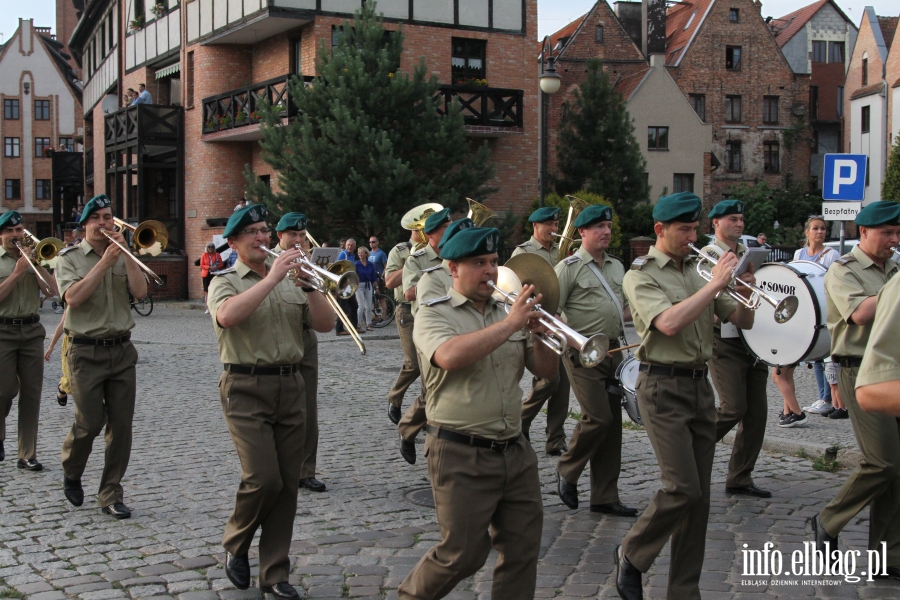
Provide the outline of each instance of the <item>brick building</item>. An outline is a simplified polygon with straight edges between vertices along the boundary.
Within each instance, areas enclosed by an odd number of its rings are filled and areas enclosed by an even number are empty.
[[[816,179],[818,190],[822,185],[822,172],[825,154],[841,152],[844,110],[844,82],[859,30],[833,0],[820,0],[779,18],[770,20],[769,27],[795,73],[810,74],[809,118],[812,128],[810,176]]]
[[[40,238],[52,235],[52,209],[55,195],[59,197],[59,189],[54,184],[54,151],[81,152],[80,136],[84,134],[81,108],[82,92],[77,74],[70,65],[63,46],[51,35],[49,27],[35,27],[31,19],[20,19],[17,31],[0,49],[0,99],[3,105],[3,114],[0,123],[0,137],[3,141],[3,153],[0,157],[0,179],[3,183],[1,212],[12,209],[21,212],[26,228]],[[72,207],[78,202],[76,193],[68,201]]]
[[[361,6],[361,0],[164,0],[160,3],[88,0],[73,38],[73,52],[85,67],[85,116],[93,125],[86,152],[88,193],[107,192],[115,201],[118,211],[132,221],[152,218],[163,221],[173,233],[170,244],[188,260],[198,257],[209,240],[222,233],[224,223],[244,191],[243,167],[248,163],[260,177],[277,186],[277,174],[260,158],[260,128],[252,114],[256,102],[264,97],[290,108],[286,83],[292,75],[315,76],[315,55],[319,44],[331,46],[343,23]],[[402,67],[410,70],[421,58],[443,84],[442,93],[447,99],[462,98],[469,135],[489,141],[496,173],[492,186],[500,190],[485,203],[498,212],[511,205],[522,214],[537,194],[537,79],[533,41],[537,19],[537,0],[476,0],[461,4],[428,0],[382,0],[376,10],[384,13],[388,30],[402,24],[406,42]],[[146,82],[154,101],[152,105],[120,109],[125,89]],[[191,297],[201,296],[200,270],[187,267],[186,291]],[[488,88],[469,88],[451,85],[461,75],[489,80]],[[311,224],[314,235],[327,236]]]

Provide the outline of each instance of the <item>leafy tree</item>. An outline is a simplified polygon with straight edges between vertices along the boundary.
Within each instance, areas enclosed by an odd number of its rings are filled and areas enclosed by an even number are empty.
[[[900,136],[895,136],[895,141],[890,154],[888,166],[884,182],[882,186],[882,193],[881,195],[883,200],[891,200],[900,202]]]
[[[587,65],[587,79],[574,91],[572,100],[564,102],[564,111],[560,126],[557,155],[559,175],[555,182],[556,191],[562,195],[584,190],[611,200],[618,216],[625,222],[624,229],[629,232],[639,231],[629,225],[637,207],[649,203],[648,191],[644,174],[646,165],[634,133],[634,127],[623,98],[614,89],[599,60],[590,60]]]
[[[404,237],[397,226],[400,216],[415,205],[436,201],[455,210],[463,210],[465,196],[481,200],[492,190],[486,186],[493,174],[486,142],[476,148],[466,136],[463,117],[456,102],[445,115],[439,114],[436,98],[439,84],[435,76],[429,77],[422,59],[409,75],[400,70],[404,33],[385,31],[382,16],[376,16],[374,3],[366,3],[356,12],[353,24],[344,23],[337,47],[319,45],[315,78],[309,86],[298,76],[289,83],[290,102],[296,106],[299,115],[285,126],[282,122],[284,107],[274,106],[262,108],[262,158],[278,171],[279,192],[272,191],[245,168],[249,195],[266,203],[275,217],[288,211],[306,212],[314,229],[329,237],[376,234],[395,239]]]
[[[773,189],[763,182],[754,185],[743,183],[729,188],[729,197],[738,199],[744,202],[745,233],[754,236],[764,231],[772,244],[799,245],[803,240],[803,225],[810,215],[821,213],[823,200],[820,195],[808,193],[805,183],[792,184],[782,189]],[[779,228],[774,227],[777,221]]]
[[[565,226],[570,205],[569,200],[558,194],[553,193],[545,197],[545,206],[552,206],[560,208],[560,235]],[[612,202],[600,195],[592,193],[586,190],[580,190],[572,195],[590,204],[597,204],[614,207]],[[623,239],[621,227],[621,220],[618,214],[614,210],[610,248],[618,248],[622,245]],[[523,227],[525,240],[533,234],[533,225],[526,220]],[[532,212],[539,207],[539,199],[535,199],[532,203]]]

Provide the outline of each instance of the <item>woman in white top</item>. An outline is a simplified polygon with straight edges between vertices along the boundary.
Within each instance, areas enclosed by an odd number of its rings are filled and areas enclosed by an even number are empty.
[[[793,259],[815,262],[827,268],[839,257],[838,252],[824,245],[828,226],[822,216],[813,216],[806,221],[804,232],[806,239],[806,244],[795,252]],[[779,420],[779,427],[791,427],[806,423],[806,414],[800,407],[797,399],[793,377],[794,367],[789,368],[773,369],[773,379],[784,397],[784,407]],[[814,362],[814,369],[819,395],[819,400],[804,410],[819,414],[826,414],[831,411],[832,396],[831,388],[826,380],[824,361]]]

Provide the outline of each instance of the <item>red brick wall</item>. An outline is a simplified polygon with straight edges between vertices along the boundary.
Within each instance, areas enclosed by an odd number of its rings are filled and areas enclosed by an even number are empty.
[[[888,84],[888,106],[892,108],[888,111],[888,130],[889,134],[895,134],[900,120],[900,114],[894,113],[893,108],[896,104],[896,99],[900,93],[900,36],[895,33],[886,66],[886,80]],[[891,144],[896,141],[896,137],[888,139],[888,143]]]
[[[164,299],[183,299],[187,298],[185,287],[185,270],[187,266],[188,258],[179,256],[143,260],[144,264],[165,281],[164,285],[159,287],[151,282],[149,290],[155,300]]]

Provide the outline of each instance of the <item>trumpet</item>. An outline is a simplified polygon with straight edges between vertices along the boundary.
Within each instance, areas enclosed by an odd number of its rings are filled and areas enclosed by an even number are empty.
[[[310,281],[313,287],[322,292],[334,292],[342,299],[348,299],[354,295],[359,285],[359,278],[355,270],[355,266],[349,261],[338,261],[330,265],[328,269],[324,269],[314,264],[305,255],[296,259],[292,264],[296,265],[288,276],[289,279],[294,280],[301,277]],[[276,258],[280,255],[269,248],[263,246],[266,252]],[[294,246],[302,250],[299,245]]]
[[[412,251],[417,251],[423,248],[427,245],[427,240],[424,240],[424,229],[426,220],[430,215],[445,208],[439,203],[426,203],[409,210],[401,219],[401,227],[407,230],[418,231],[423,240],[415,245]]]
[[[773,298],[760,287],[737,278],[733,278],[731,283],[724,290],[734,299],[750,310],[756,310],[763,300],[774,308],[774,318],[777,323],[782,324],[790,320],[796,312],[799,306],[799,299],[793,295],[786,297],[780,301]],[[698,274],[708,282],[714,279],[711,270],[703,267],[704,263],[708,262],[715,266],[719,260],[711,254],[700,249],[692,244],[688,244],[689,248],[695,252],[700,258],[696,267]],[[750,298],[746,298],[737,292],[736,287],[739,284],[751,290]]]
[[[157,256],[167,247],[168,241],[168,231],[165,225],[159,221],[149,220],[142,222],[136,226],[128,223],[121,219],[114,217],[114,223],[117,231],[122,232],[126,230],[130,231],[132,235],[132,244],[134,251],[141,255]]]
[[[124,256],[135,262],[154,282],[158,286],[164,286],[164,281],[132,253],[130,248],[116,240],[108,230],[104,229],[98,230],[112,243],[116,245],[122,251]]]

